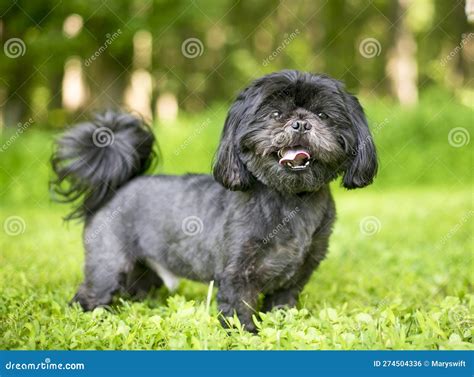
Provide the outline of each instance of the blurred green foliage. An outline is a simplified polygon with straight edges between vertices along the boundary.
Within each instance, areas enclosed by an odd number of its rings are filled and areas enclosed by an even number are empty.
[[[350,90],[370,92],[374,96],[390,94],[390,83],[386,76],[386,69],[401,17],[397,1],[376,0],[294,1],[263,0],[257,1],[211,0],[189,1],[152,0],[110,1],[105,0],[35,1],[18,0],[12,3],[2,2],[0,36],[4,43],[11,38],[21,38],[26,45],[24,55],[13,59],[0,53],[1,80],[0,91],[7,126],[26,119],[33,114],[38,128],[50,125],[63,127],[68,117],[61,104],[61,84],[66,60],[74,55],[85,61],[96,53],[112,34],[120,30],[120,34],[95,61],[84,69],[91,96],[86,109],[91,110],[121,104],[124,91],[136,66],[133,62],[133,40],[137,31],[146,30],[152,34],[152,61],[149,70],[153,78],[152,97],[154,101],[161,93],[172,93],[177,97],[180,108],[191,113],[208,109],[215,102],[229,102],[251,79],[272,71],[289,68],[326,73],[344,81]],[[463,34],[470,31],[464,12],[464,1],[423,0],[410,2],[404,17],[406,25],[417,45],[416,61],[419,73],[418,84],[421,90],[434,85],[442,85],[452,89],[466,84],[472,71],[464,54],[458,53],[449,64],[443,64],[443,59],[460,44]],[[63,31],[64,20],[72,14],[81,15],[84,26],[77,35],[68,37]],[[193,59],[186,57],[181,50],[187,38],[197,38],[202,44],[202,54]],[[373,58],[366,58],[360,53],[361,41],[367,38],[375,38],[381,48]]]

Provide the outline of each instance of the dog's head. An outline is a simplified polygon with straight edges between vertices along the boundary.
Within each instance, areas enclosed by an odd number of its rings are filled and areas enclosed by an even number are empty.
[[[349,189],[363,187],[371,183],[377,171],[377,159],[374,145],[367,124],[363,110],[356,98],[345,91],[343,85],[338,81],[323,75],[316,75],[295,71],[282,71],[265,76],[255,81],[239,95],[229,111],[225,124],[220,145],[217,152],[213,171],[215,179],[228,189],[235,190],[248,190],[256,180],[283,193],[299,193],[315,191],[343,173],[343,186]]]

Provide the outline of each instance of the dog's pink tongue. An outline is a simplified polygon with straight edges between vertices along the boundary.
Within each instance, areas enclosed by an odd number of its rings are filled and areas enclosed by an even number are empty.
[[[283,151],[281,159],[279,160],[279,164],[283,164],[287,162],[291,161],[297,164],[298,165],[305,161],[306,160],[310,159],[310,155],[309,154],[306,150],[302,149],[285,149],[287,150]]]

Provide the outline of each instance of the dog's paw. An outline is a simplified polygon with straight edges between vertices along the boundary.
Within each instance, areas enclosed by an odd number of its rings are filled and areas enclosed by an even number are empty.
[[[94,298],[87,294],[86,290],[81,287],[78,291],[73,297],[69,303],[72,307],[75,303],[79,304],[81,308],[85,311],[91,311],[100,306],[101,306]]]

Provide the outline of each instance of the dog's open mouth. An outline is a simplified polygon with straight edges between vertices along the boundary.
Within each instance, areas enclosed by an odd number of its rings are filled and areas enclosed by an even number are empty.
[[[288,167],[293,170],[301,170],[305,169],[309,166],[311,157],[310,153],[303,147],[298,146],[294,147],[288,148],[283,148],[278,151],[279,163],[281,165]]]

